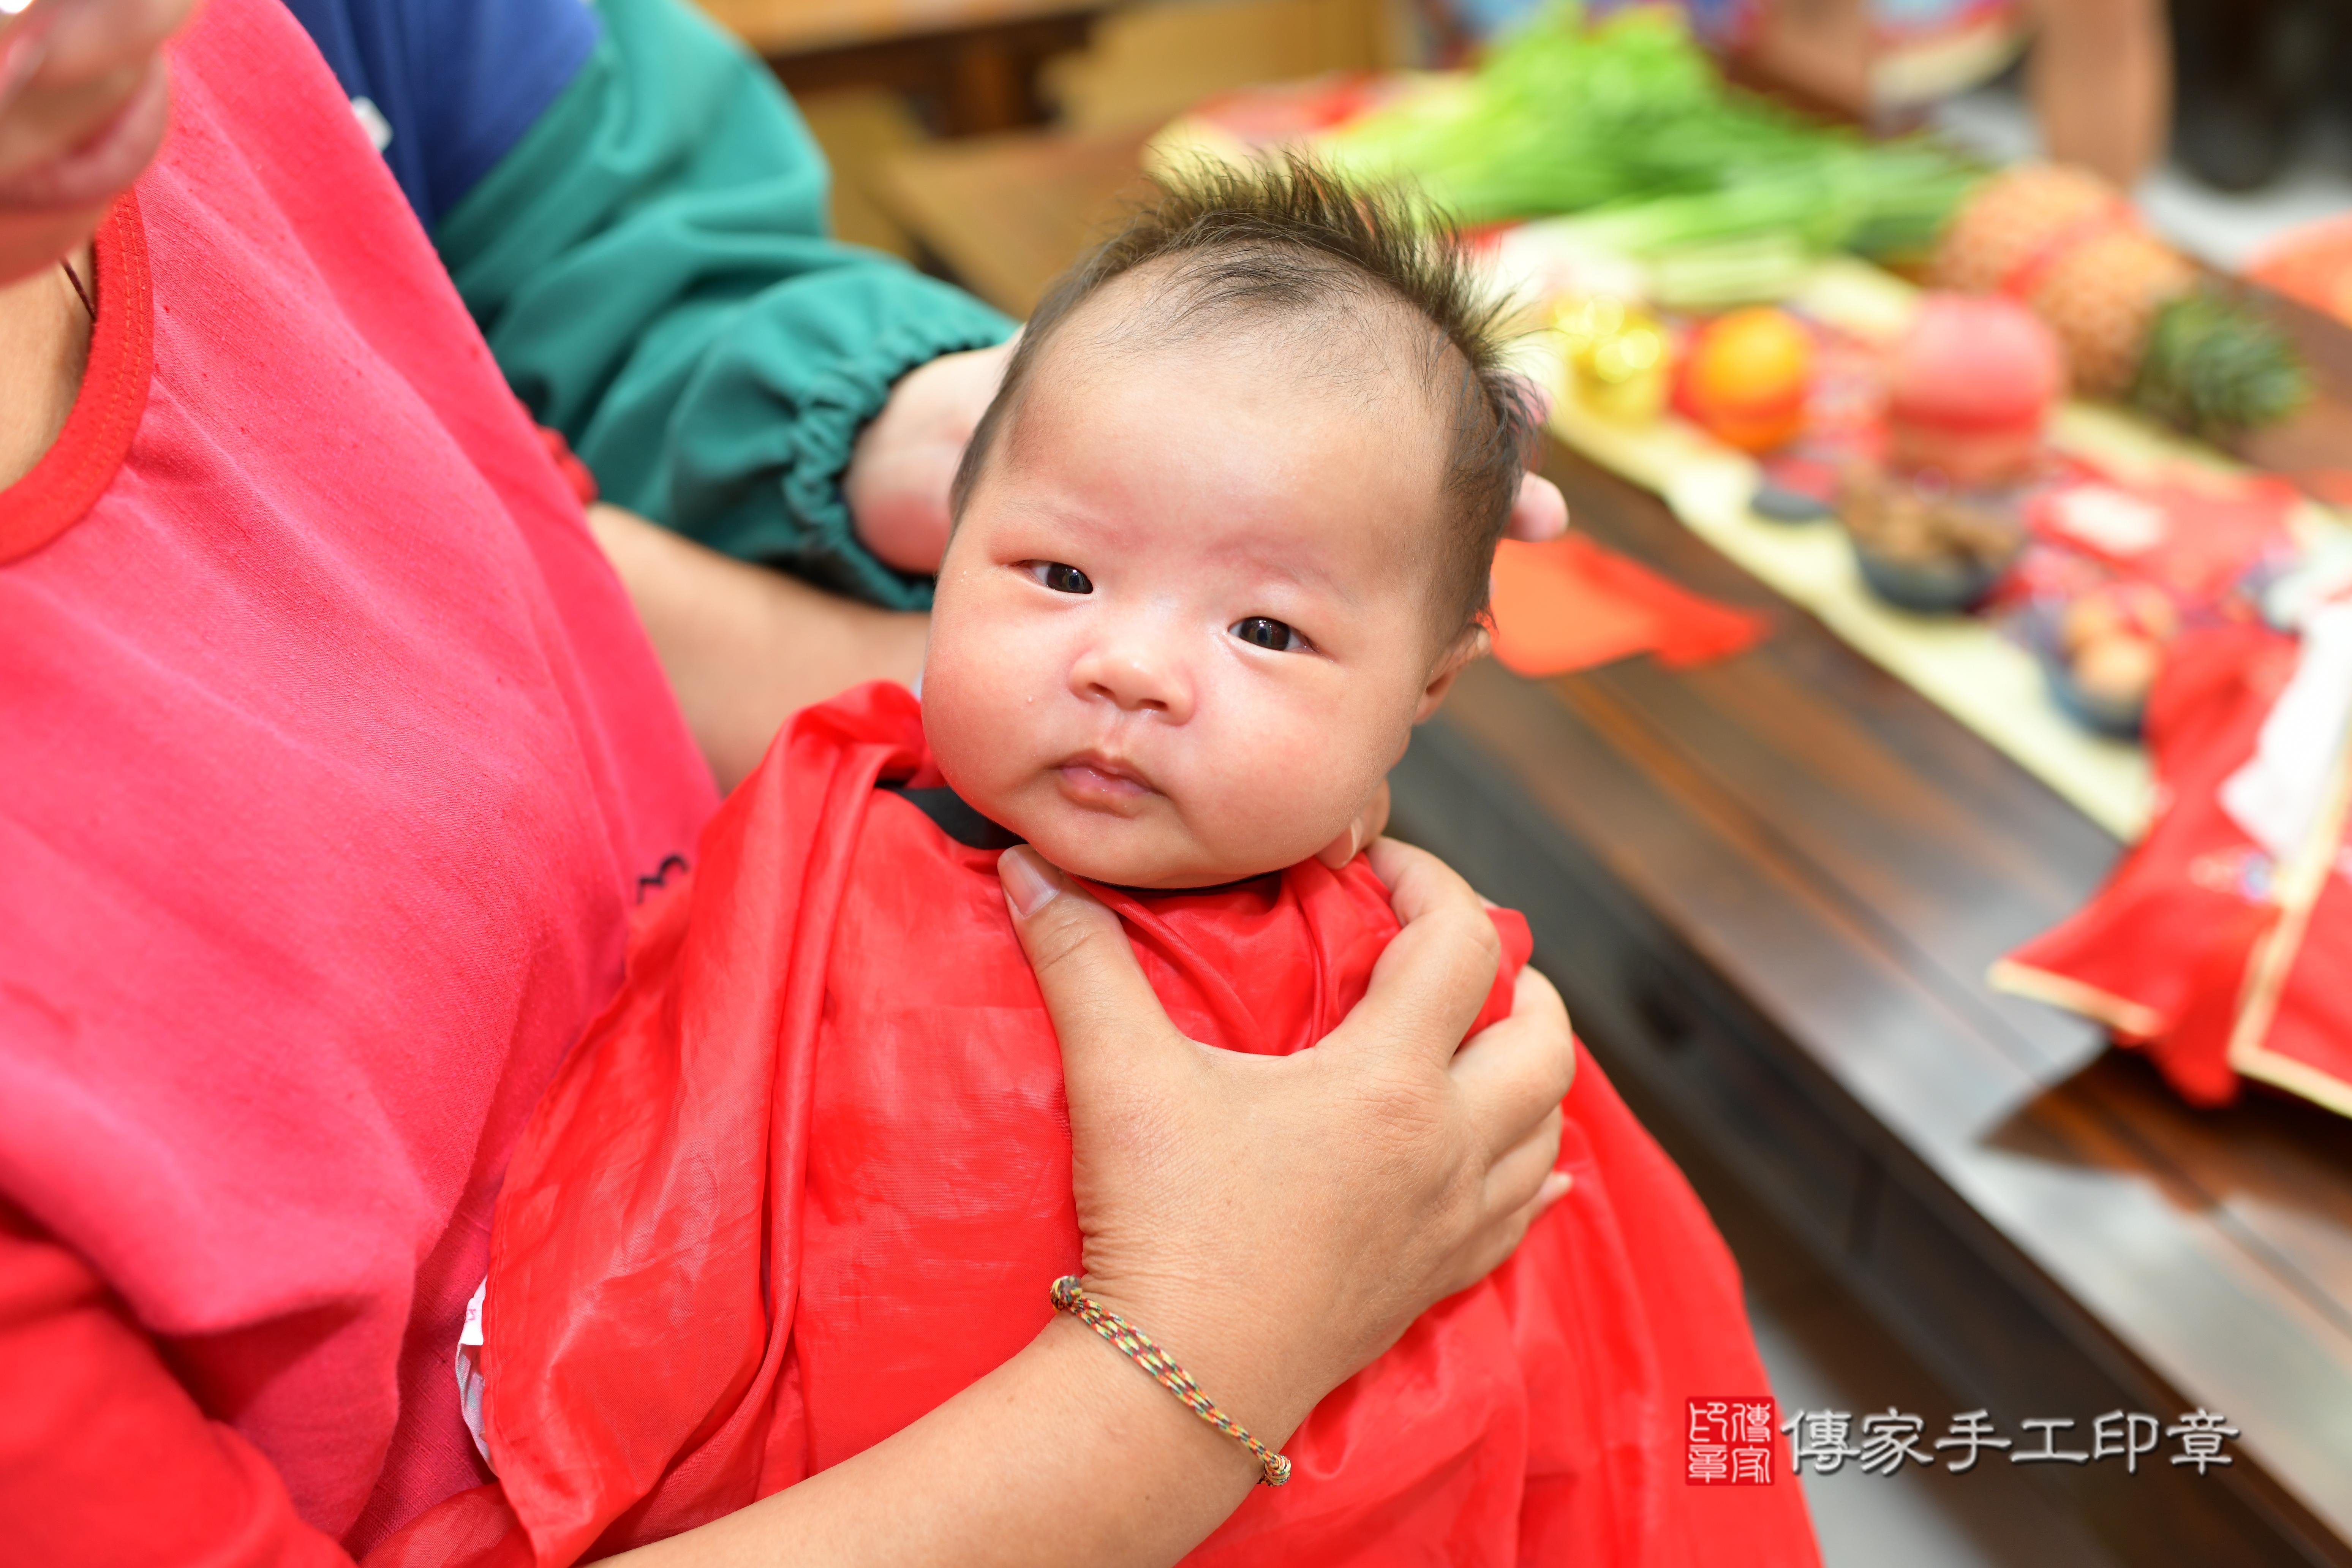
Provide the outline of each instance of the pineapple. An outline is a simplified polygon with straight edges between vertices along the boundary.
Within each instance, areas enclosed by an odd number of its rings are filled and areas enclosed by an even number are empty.
[[[2067,167],[2023,163],[1986,179],[1969,193],[1947,227],[1935,258],[1934,280],[1937,287],[1980,294],[1995,292],[2055,236],[2091,219],[2129,211],[2117,191],[2093,174]]]
[[[1932,272],[1937,286],[1976,293],[2009,292],[2029,305],[2060,339],[2075,392],[2098,398],[2124,395],[2148,411],[2206,435],[2271,423],[2293,411],[2307,394],[2305,373],[2294,350],[2273,326],[2205,284],[2195,266],[2144,230],[2123,194],[2087,171],[2027,163],[1996,174],[1971,193],[1944,233]]]
[[[2192,431],[2218,435],[2269,423],[2297,408],[2309,395],[2308,374],[2293,350],[2273,330],[2210,287],[2171,302],[2157,316],[2129,393],[2131,401],[2151,413]]]
[[[2063,250],[2045,268],[2025,301],[2060,338],[2077,392],[2088,396],[2115,397],[2132,384],[2145,343],[2160,311],[2196,289],[2199,275],[2188,262],[2138,228],[2116,227],[2090,236]]]

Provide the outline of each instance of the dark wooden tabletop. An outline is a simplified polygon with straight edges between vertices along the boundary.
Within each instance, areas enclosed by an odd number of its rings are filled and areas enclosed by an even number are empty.
[[[1399,826],[1532,919],[1538,952],[1612,1075],[1711,1146],[1942,1378],[2023,1442],[2026,1417],[2073,1416],[2072,1446],[2088,1448],[2094,1418],[2109,1411],[2218,1412],[2240,1430],[2233,1467],[2205,1476],[2166,1463],[2042,1467],[2128,1563],[2352,1564],[2352,1123],[2267,1092],[2223,1112],[2189,1111],[2137,1060],[2071,1016],[1991,991],[1983,976],[1994,958],[2080,907],[2120,852],[2115,840],[1991,747],[1684,530],[1655,498],[1556,447],[1547,460],[1583,530],[1694,589],[1768,613],[1772,635],[1746,655],[1678,672],[1639,658],[1545,682],[1475,667],[1394,776]],[[908,156],[888,176],[895,213],[946,268],[1018,313],[1135,186],[1137,140],[1034,136]]]

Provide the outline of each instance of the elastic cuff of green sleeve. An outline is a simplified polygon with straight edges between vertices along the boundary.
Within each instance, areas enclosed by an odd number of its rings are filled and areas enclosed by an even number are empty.
[[[854,366],[828,374],[811,388],[793,434],[794,458],[782,479],[783,507],[801,531],[787,565],[798,574],[887,608],[913,610],[930,606],[933,578],[899,572],[877,559],[857,539],[841,485],[859,433],[883,406],[895,382],[906,373],[946,353],[993,346],[1009,338],[1014,324],[962,296],[950,296],[953,306],[920,321],[903,321],[884,331]]]

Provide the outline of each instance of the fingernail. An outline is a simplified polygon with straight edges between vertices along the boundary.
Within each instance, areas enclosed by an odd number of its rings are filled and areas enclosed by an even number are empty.
[[[1548,1208],[1569,1192],[1573,1185],[1573,1178],[1568,1172],[1555,1170],[1545,1180],[1538,1191],[1538,1208]]]
[[[1057,895],[1060,889],[1046,876],[1025,849],[1014,848],[1005,852],[999,859],[1000,878],[1009,901],[1019,917],[1025,920],[1033,917]]]

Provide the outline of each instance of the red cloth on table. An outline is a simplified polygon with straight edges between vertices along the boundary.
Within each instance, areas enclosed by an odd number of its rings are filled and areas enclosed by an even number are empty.
[[[2344,983],[2352,967],[2352,840],[2338,838],[2336,870],[2326,877],[2305,917],[2279,932],[2280,950],[2257,952],[2229,1042],[2231,1066],[2243,1076],[2254,1077],[2346,1116],[2352,1116],[2352,989]]]
[[[489,1215],[509,1152],[562,1053],[617,985],[639,879],[689,846],[716,798],[627,600],[583,524],[580,506],[508,389],[433,251],[310,40],[275,0],[214,0],[173,51],[176,106],[168,146],[100,232],[96,344],[72,422],[42,465],[0,497],[0,1553],[46,1564],[336,1562],[481,1476],[448,1374],[451,1339],[488,1262]]]
[[[2227,1058],[2227,1043],[2249,954],[2277,917],[2269,895],[2273,868],[2267,852],[2233,821],[2220,801],[2221,785],[2252,755],[2262,724],[2295,668],[2296,640],[2260,626],[2236,624],[2186,632],[2172,644],[2147,707],[2144,726],[2161,806],[2145,836],[2082,910],[2011,953],[1994,972],[2002,985],[2098,1016],[2125,1041],[2146,1050],[2178,1092],[2195,1104],[2219,1105],[2235,1098],[2239,1081]]]
[[[2243,269],[2244,276],[2352,325],[2352,216],[2336,216],[2302,225],[2266,243]]]
[[[2228,1104],[2248,1076],[2352,1116],[2352,991],[2342,980],[2352,969],[2352,851],[2339,825],[2332,841],[2300,845],[2287,858],[2315,852],[2333,860],[2308,902],[2293,908],[2283,889],[2292,877],[2222,805],[2222,786],[2249,759],[2298,662],[2297,640],[2260,626],[2236,625],[2189,631],[2172,644],[2148,707],[2147,729],[2162,807],[2147,834],[2083,910],[2019,950],[1995,970],[2001,984],[2104,1019],[2126,1043],[2146,1049],[2175,1089],[2196,1105]]]
[[[1669,667],[1680,668],[1744,650],[1763,636],[1763,617],[1697,595],[1579,533],[1541,543],[1505,541],[1497,548],[1492,576],[1493,648],[1498,660],[1517,674],[1537,679],[1587,668],[1637,653],[1652,652]]]
[[[485,1318],[486,1432],[500,1483],[427,1516],[384,1549],[383,1563],[566,1563],[684,1531],[847,1458],[929,1410],[1018,1351],[1051,1316],[1046,1286],[1079,1264],[1058,1047],[1003,903],[992,851],[965,847],[877,781],[920,776],[928,765],[918,704],[903,689],[875,685],[801,715],[712,823],[690,882],[666,897],[634,941],[625,991],[565,1067],[519,1149],[499,1211]],[[1713,1489],[1685,1484],[1685,1398],[1766,1392],[1731,1260],[1689,1189],[1585,1058],[1570,1099],[1561,1163],[1577,1181],[1503,1269],[1424,1315],[1398,1345],[1323,1403],[1289,1443],[1291,1486],[1256,1492],[1191,1559],[1199,1563],[1810,1563],[1816,1561],[1797,1484]],[[1358,1001],[1397,921],[1361,860],[1336,874],[1313,862],[1224,889],[1154,895],[1104,889],[1178,1027],[1221,1047],[1284,1055],[1311,1045]],[[1484,1016],[1500,1016],[1529,942],[1519,916],[1496,914],[1510,957]]]
[[[2290,547],[2289,520],[2303,498],[2294,485],[2270,475],[2199,476],[2126,479],[2091,470],[2096,478],[2070,479],[2036,495],[2026,505],[2033,532],[2073,554],[2098,563],[2116,576],[2157,586],[2185,609],[2210,612],[2230,595],[2252,566]]]

